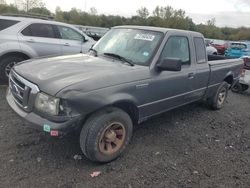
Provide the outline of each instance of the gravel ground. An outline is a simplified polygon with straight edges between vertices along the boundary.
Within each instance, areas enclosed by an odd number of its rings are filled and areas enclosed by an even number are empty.
[[[6,87],[0,85],[0,187],[6,188],[11,187],[34,187],[38,188],[42,187],[80,188],[91,187],[125,187],[129,188],[148,187],[184,187],[221,188],[250,187],[250,93],[240,94],[230,93],[225,107],[219,111],[212,111],[200,104],[192,104],[172,111],[152,119],[135,128],[134,135],[131,143],[123,156],[108,164],[101,164],[92,163],[82,156],[76,160],[76,155],[81,155],[76,136],[72,135],[61,139],[49,138],[42,133],[25,126],[23,122],[8,106],[4,98]],[[89,175],[95,171],[100,171],[101,175],[93,178]]]

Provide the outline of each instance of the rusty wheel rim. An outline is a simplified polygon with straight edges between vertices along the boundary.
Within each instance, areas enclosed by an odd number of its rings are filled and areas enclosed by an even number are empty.
[[[218,98],[218,104],[221,105],[223,104],[226,98],[226,93],[227,95],[226,90],[227,89],[224,89],[219,93]]]
[[[9,75],[9,74],[12,68],[16,63],[17,65],[17,62],[13,61],[14,62],[10,62],[5,68],[5,74],[8,79]]]
[[[107,155],[111,155],[115,153],[123,146],[126,134],[125,128],[124,125],[118,122],[113,122],[108,125],[102,133],[101,136],[99,140],[99,148],[100,152]]]

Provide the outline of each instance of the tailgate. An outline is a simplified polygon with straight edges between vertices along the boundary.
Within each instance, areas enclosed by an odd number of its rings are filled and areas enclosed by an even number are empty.
[[[243,57],[242,58],[244,61],[244,69],[249,70],[250,70],[250,57],[248,56]]]
[[[210,72],[209,86],[214,85],[218,85],[228,76],[233,76],[233,79],[238,78],[239,78],[241,71],[243,63],[243,60],[241,59],[228,59],[224,60],[218,60],[209,62]]]

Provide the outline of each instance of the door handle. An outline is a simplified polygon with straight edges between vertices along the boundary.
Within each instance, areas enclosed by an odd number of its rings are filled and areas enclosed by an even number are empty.
[[[188,73],[188,77],[189,79],[193,79],[195,75],[195,73]]]
[[[70,44],[68,43],[64,43],[64,46],[70,46]]]

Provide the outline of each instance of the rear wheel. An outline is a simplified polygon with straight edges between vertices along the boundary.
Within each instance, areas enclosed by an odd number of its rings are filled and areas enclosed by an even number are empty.
[[[113,160],[120,156],[123,152],[131,139],[132,133],[133,128],[132,121],[128,114],[122,110],[118,108],[114,108],[110,107],[112,108],[107,108],[92,115],[86,122],[82,129],[80,136],[80,144],[82,151],[88,159],[98,162],[108,162]]]
[[[242,92],[243,90],[242,86],[238,81],[236,84],[235,83],[231,89],[233,92],[238,93]]]
[[[244,84],[242,84],[242,91],[244,91],[248,90],[249,86]]]
[[[222,108],[226,100],[228,92],[228,83],[226,82],[222,82],[218,89],[217,90],[216,94],[210,99],[208,100],[209,102],[209,104],[213,110],[218,110]]]
[[[237,82],[232,88],[231,90],[236,93],[240,93],[245,91],[248,90],[249,86],[245,84],[240,84],[242,83]]]
[[[8,81],[8,76],[12,67],[19,62],[24,61],[25,59],[24,57],[18,56],[10,56],[3,58],[0,62],[0,81],[4,82],[2,83],[7,83]]]

